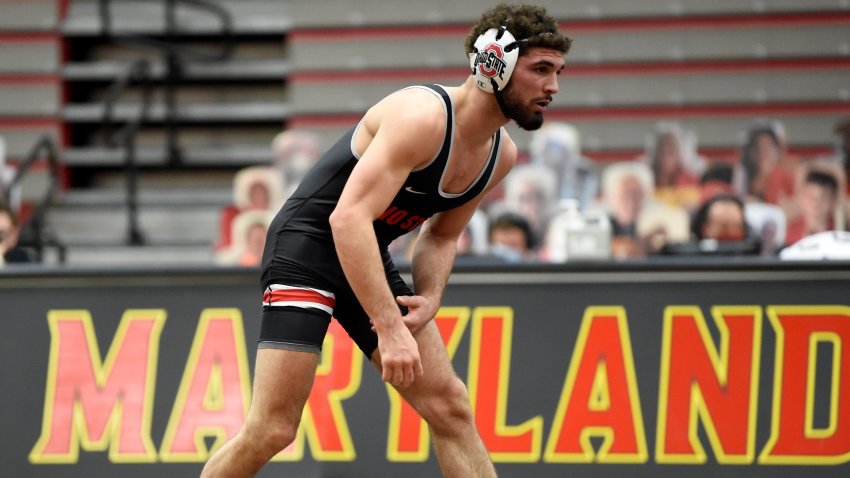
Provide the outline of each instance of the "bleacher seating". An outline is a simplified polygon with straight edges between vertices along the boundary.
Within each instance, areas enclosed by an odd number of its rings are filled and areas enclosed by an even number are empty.
[[[501,0],[481,0],[462,2],[451,0],[432,0],[425,2],[411,2],[403,8],[387,8],[384,0],[323,0],[319,3],[297,1],[289,3],[290,12],[296,27],[348,27],[370,25],[418,25],[474,22],[485,8],[497,4]],[[745,1],[735,0],[644,0],[640,1],[618,0],[539,0],[534,3],[545,7],[556,18],[588,19],[663,16],[709,15],[736,13],[761,13],[799,11],[802,5],[798,0]],[[834,10],[842,4],[834,0],[809,0],[804,3],[807,10]]]
[[[18,1],[0,2],[0,32],[34,32],[55,30],[61,16],[61,3],[54,0],[31,0],[27,1]]]
[[[554,108],[615,106],[620,105],[669,105],[718,103],[815,102],[840,101],[850,90],[846,71],[814,69],[791,71],[735,71],[736,65],[730,65],[729,71],[677,75],[674,66],[665,70],[670,73],[658,74],[637,72],[629,77],[628,84],[635,87],[624,87],[623,75],[566,72],[562,92],[555,96]],[[421,79],[404,78],[399,79],[390,74],[368,81],[369,76],[353,73],[328,81],[314,76],[309,81],[296,74],[293,79],[292,108],[296,114],[318,114],[340,112],[358,112],[386,94]],[[453,71],[431,76],[425,80],[450,85],[463,81],[465,72]],[[810,88],[810,84],[818,84],[819,88]]]
[[[289,28],[291,16],[287,11],[290,2],[284,2],[265,0],[209,0],[213,4],[225,9],[231,14],[235,31],[242,33],[267,34],[277,34]],[[165,31],[166,19],[165,2],[144,0],[123,0],[110,2],[113,13],[113,25],[116,30],[125,33],[150,34],[160,34]],[[98,0],[70,0],[70,6],[67,18],[63,22],[62,29],[67,35],[76,36],[97,33],[101,27],[98,16]],[[177,10],[177,20],[182,34],[217,34],[220,30],[220,23],[205,9],[195,8],[182,3]]]
[[[601,20],[593,22],[596,28],[590,28],[589,22],[563,22],[563,30],[574,38],[573,48],[568,57],[570,64],[595,64],[615,62],[681,61],[731,59],[751,59],[839,56],[847,40],[845,23],[850,22],[850,15],[836,17],[818,16],[819,23],[808,24],[808,18],[802,16],[797,24],[785,15],[771,17],[777,22],[763,25],[748,25],[735,22],[736,18],[715,18],[701,26],[670,18],[655,23],[619,25]],[[334,29],[293,32],[290,59],[294,70],[363,70],[379,68],[406,68],[463,67],[469,64],[461,44],[468,31],[467,24],[454,27],[428,29],[420,26],[383,28],[364,27],[345,30]],[[832,24],[843,17],[844,23]]]
[[[0,2],[0,134],[6,141],[6,161],[15,169],[42,136],[48,135],[58,142],[62,140],[62,124],[57,118],[62,102],[62,83],[59,71],[61,56],[61,37],[55,33],[61,14],[61,4],[56,0],[39,0],[27,1],[20,0]],[[19,212],[26,216],[30,203],[37,200],[40,193],[44,191],[48,180],[45,169],[40,163],[19,187],[20,197]]]
[[[104,37],[96,0],[0,0],[0,135],[5,136],[10,162],[19,161],[42,134],[49,134],[61,147],[68,178],[62,204],[49,216],[60,237],[70,245],[69,262],[106,263],[113,260],[211,263],[219,208],[229,201],[232,175],[240,168],[272,161],[271,139],[285,127],[315,131],[325,148],[358,120],[366,108],[390,92],[414,83],[460,84],[468,75],[462,40],[483,9],[500,0],[405,2],[403,8],[390,8],[386,0],[211,0],[233,15],[233,48],[228,59],[212,62],[190,57],[182,63],[181,84],[176,90],[179,164],[168,149],[167,118],[163,86],[168,78],[167,62],[158,50]],[[754,117],[776,117],[786,125],[792,151],[806,157],[830,152],[833,124],[850,109],[850,7],[846,0],[572,0],[539,0],[575,39],[557,96],[546,118],[571,122],[580,132],[585,155],[600,161],[630,160],[641,152],[654,123],[664,120],[680,121],[696,132],[701,153],[711,158],[735,158],[742,134]],[[136,138],[138,163],[141,169],[140,220],[149,248],[126,247],[123,174],[124,152],[105,143],[101,123],[108,86],[138,58],[149,59],[154,102]],[[176,13],[177,35],[167,36],[164,2],[160,0],[111,0],[112,34],[145,36],[207,53],[221,47],[221,24],[210,12],[181,4]],[[140,110],[141,86],[133,81],[117,102],[115,116],[123,122],[134,118]],[[530,134],[510,125],[508,129],[522,151],[527,152]]]
[[[657,120],[685,121],[698,133],[700,145],[713,157],[731,158],[740,143],[740,134],[754,116],[778,117],[789,126],[792,147],[803,153],[824,153],[830,148],[832,124],[847,110],[850,93],[847,80],[850,67],[850,44],[845,33],[850,19],[847,6],[828,1],[800,2],[588,1],[580,2],[542,1],[575,39],[558,93],[547,117],[574,123],[582,135],[587,154],[596,159],[631,159],[643,149],[646,135]],[[294,9],[299,16],[290,38],[291,75],[289,84],[294,126],[316,129],[327,144],[351,125],[366,107],[389,92],[415,82],[461,83],[467,75],[461,40],[486,1],[452,8],[451,16],[435,20],[440,1],[415,8],[403,19],[396,11],[352,20],[359,8],[366,9],[371,1],[362,1],[357,8],[335,9],[323,19]],[[508,129],[523,151],[530,135],[514,127]]]
[[[44,34],[40,32],[33,32],[29,34],[22,32],[11,33],[7,32],[0,35],[0,43],[4,46],[0,50],[0,74],[7,75],[14,75],[57,74],[60,56],[59,51],[60,46],[58,36],[51,34]]]
[[[105,36],[97,0],[71,0],[59,29],[67,55],[57,69],[69,94],[57,115],[66,132],[67,141],[62,154],[70,179],[62,204],[51,212],[50,221],[68,248],[69,263],[101,264],[122,263],[145,264],[212,264],[219,209],[230,201],[231,179],[238,168],[271,161],[270,141],[282,128],[289,113],[282,85],[288,68],[284,55],[284,38],[289,18],[280,2],[257,0],[212,0],[232,15],[230,37],[223,36],[223,22],[207,9],[177,1],[175,34],[167,33],[165,1],[110,1],[109,36]],[[105,140],[106,129],[101,124],[105,109],[104,100],[113,81],[127,71],[128,66],[140,58],[149,61],[152,105],[135,139],[139,171],[138,222],[145,247],[129,246],[128,213],[125,204],[124,167],[126,152]],[[160,48],[139,44],[138,36],[179,46],[180,82],[174,91],[177,108],[174,119],[180,161],[169,148],[169,124],[165,85],[169,75],[166,56]],[[141,109],[142,85],[136,78],[119,96],[113,112],[119,126],[137,118]],[[219,59],[208,58],[223,50],[226,39],[233,43],[229,56]]]

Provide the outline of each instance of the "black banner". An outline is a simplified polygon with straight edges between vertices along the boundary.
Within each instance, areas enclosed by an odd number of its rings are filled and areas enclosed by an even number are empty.
[[[502,477],[681,476],[686,473],[723,477],[848,476],[850,465],[850,268],[839,265],[739,265],[733,270],[694,264],[658,266],[462,270],[455,272],[436,320],[459,376],[467,383],[479,430]],[[248,406],[261,299],[257,271],[211,269],[198,271],[100,271],[6,272],[0,276],[3,396],[2,475],[15,477],[196,476],[211,451],[238,430]],[[340,477],[381,476],[431,477],[439,475],[427,432],[418,416],[387,387],[341,329],[332,326],[297,440],[258,476]]]

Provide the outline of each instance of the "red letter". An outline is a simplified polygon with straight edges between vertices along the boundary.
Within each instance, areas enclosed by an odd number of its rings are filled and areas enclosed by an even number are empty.
[[[250,400],[250,381],[241,313],[238,309],[205,309],[202,313],[161,447],[161,459],[165,462],[204,462],[210,454],[238,431],[244,420]],[[208,453],[203,437],[216,437]]]
[[[698,420],[702,423],[718,462],[722,464],[751,464],[754,456],[761,333],[761,309],[755,306],[713,307],[712,315],[720,335],[720,346],[716,348],[701,311],[698,307],[668,307],[665,312],[656,445],[656,460],[660,463],[705,463],[708,458],[698,438]]]
[[[422,462],[428,460],[429,442],[429,434],[424,422],[418,414],[398,393],[391,385],[386,386],[390,399],[390,419],[387,450],[387,457],[389,461],[398,462]],[[435,323],[438,328],[450,358],[454,356],[469,320],[470,310],[466,307],[441,307],[434,319]]]
[[[564,463],[589,463],[595,460],[601,463],[644,463],[647,459],[647,450],[630,339],[625,310],[621,307],[588,307],[584,316],[546,449],[544,461]],[[590,438],[595,436],[605,439],[598,452],[594,451]]]
[[[395,225],[408,216],[408,212],[400,210],[391,215],[385,219],[385,222],[391,225]]]
[[[513,310],[508,307],[482,307],[475,309],[471,337],[468,386],[471,402],[479,431],[492,459],[497,462],[536,462],[540,456],[542,436],[542,416],[536,416],[519,425],[509,426],[505,424],[507,406],[512,336]]]
[[[773,398],[772,430],[770,439],[759,458],[759,463],[772,464],[807,464],[836,465],[850,462],[850,349],[850,306],[777,306],[768,308],[768,315],[777,338]],[[829,402],[829,419],[826,428],[815,428],[814,422],[815,383],[818,347],[819,343],[832,343],[832,371]]]
[[[125,312],[105,359],[102,363],[90,312],[83,310],[59,310],[49,312],[48,319],[51,336],[51,343],[41,436],[28,457],[32,463],[77,463],[80,446],[87,451],[102,451],[109,447],[109,461],[120,463],[156,462],[156,450],[150,438],[151,416],[155,383],[159,338],[166,316],[164,310],[129,310]]]
[[[380,221],[385,221],[388,216],[398,210],[399,209],[395,206],[391,206],[383,213],[382,214],[379,218]]]
[[[354,394],[361,384],[363,355],[336,320],[332,320],[323,344],[321,361],[316,372],[314,383],[302,417],[302,422],[295,440],[288,448],[277,455],[273,461],[297,461],[303,457],[304,439],[306,434],[314,458],[318,461],[353,461],[357,456],[351,437],[341,402]]]

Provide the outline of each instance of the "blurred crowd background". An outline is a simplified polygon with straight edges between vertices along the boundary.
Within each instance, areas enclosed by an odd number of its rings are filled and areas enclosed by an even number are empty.
[[[0,254],[6,264],[159,265],[257,265],[270,220],[320,155],[376,101],[401,87],[419,83],[461,84],[469,72],[461,45],[471,23],[497,0],[451,1],[315,0],[5,0],[0,3]],[[850,259],[848,231],[850,155],[850,4],[845,0],[706,1],[700,0],[539,0],[575,40],[544,128],[531,133],[507,126],[520,151],[520,163],[501,186],[486,199],[458,243],[458,261],[470,264],[655,261],[676,257],[753,257],[788,260]],[[416,233],[394,243],[392,252],[399,263],[410,259]]]
[[[699,155],[697,132],[678,122],[659,122],[647,133],[644,153],[628,161],[596,162],[582,154],[581,137],[573,125],[553,120],[531,135],[530,148],[500,188],[486,199],[458,243],[459,261],[523,263],[580,260],[627,260],[666,256],[756,256],[795,259],[848,258],[841,231],[847,231],[850,208],[847,176],[850,171],[850,116],[835,124],[835,154],[803,158],[789,152],[788,135],[781,121],[774,119],[754,119],[748,129],[740,132],[740,154],[733,160],[709,160]],[[217,247],[219,262],[255,265],[261,256],[265,230],[275,212],[322,153],[316,135],[308,131],[289,131],[278,134],[271,145],[276,158],[272,165],[245,168],[234,177],[234,203],[222,209]],[[395,260],[409,260],[416,240],[415,232],[392,244]]]

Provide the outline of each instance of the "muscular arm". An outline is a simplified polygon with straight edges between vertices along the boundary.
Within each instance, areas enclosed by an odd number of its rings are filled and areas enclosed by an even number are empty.
[[[431,158],[440,144],[445,127],[442,107],[429,93],[415,94],[388,98],[368,112],[364,122],[365,128],[374,135],[350,176],[330,220],[336,251],[349,284],[372,322],[378,335],[383,369],[383,379],[401,387],[412,382],[415,374],[421,374],[421,366],[415,342],[402,321],[396,302],[388,285],[372,222],[384,212],[413,169]]]
[[[330,219],[336,251],[347,279],[361,304],[377,329],[381,331],[391,326],[399,314],[387,282],[372,222],[383,212],[392,199],[391,191],[397,191],[407,175],[407,169],[386,157],[388,153],[377,151],[382,145],[374,143],[382,140],[380,132],[367,154],[363,156],[353,172]]]
[[[417,240],[412,259],[412,272],[416,293],[439,305],[442,295],[456,256],[457,237],[453,235],[443,234],[433,231],[430,225],[426,224]]]
[[[480,201],[472,201],[461,208],[439,214],[425,224],[417,239],[412,258],[412,273],[416,294],[423,297],[436,306],[440,303],[444,289],[452,268],[455,259],[458,237],[465,227]]]
[[[476,198],[463,206],[436,215],[424,225],[415,245],[412,261],[412,275],[417,296],[413,298],[402,297],[398,299],[401,304],[419,309],[405,317],[406,323],[414,332],[435,315],[438,308],[455,259],[457,247],[457,239],[467,225],[478,206],[485,196],[498,185],[515,163],[517,154],[515,144],[506,137],[498,167],[488,187]]]

